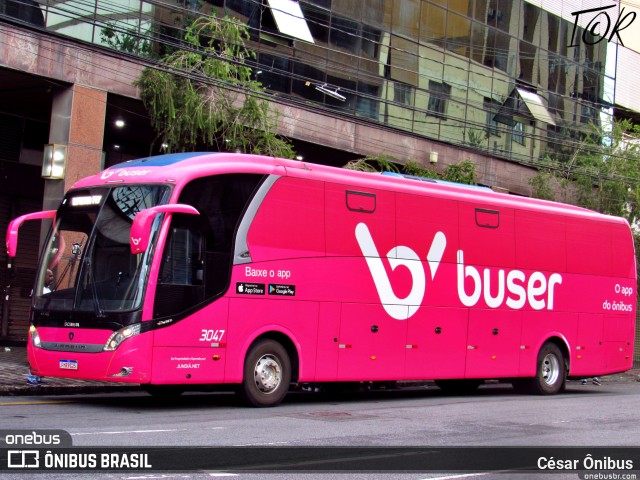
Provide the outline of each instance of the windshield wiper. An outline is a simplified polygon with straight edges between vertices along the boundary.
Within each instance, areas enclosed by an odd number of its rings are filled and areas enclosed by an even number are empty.
[[[86,278],[91,287],[92,299],[95,313],[97,318],[104,318],[105,314],[100,302],[95,280],[95,276],[93,274],[91,261],[89,256],[87,255],[85,262],[85,267],[87,270]]]

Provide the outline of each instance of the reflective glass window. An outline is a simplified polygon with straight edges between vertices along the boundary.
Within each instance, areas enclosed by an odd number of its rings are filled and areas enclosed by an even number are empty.
[[[448,7],[450,10],[469,17],[473,16],[473,12],[474,2],[473,0],[448,0]]]
[[[277,91],[289,94],[291,77],[290,68],[290,61],[286,58],[265,54],[258,54],[258,67],[255,69],[256,79],[261,82],[264,87],[272,91]]]
[[[423,2],[421,12],[420,39],[421,43],[434,43],[443,46],[446,36],[446,11],[444,8],[428,3]]]
[[[394,5],[392,21],[392,33],[404,35],[416,39],[418,38],[420,17],[420,0],[395,0]]]
[[[430,92],[428,106],[429,114],[438,117],[444,118],[446,114],[447,103],[450,97],[451,91],[451,86],[445,83],[441,83],[433,81],[429,81],[429,88]]]
[[[446,48],[460,55],[467,57],[471,56],[470,48],[471,38],[471,24],[470,20],[462,16],[449,12],[447,16]]]
[[[359,24],[347,18],[338,16],[333,16],[331,20],[331,27],[329,39],[331,45],[356,53],[359,49]]]
[[[329,41],[330,22],[330,11],[326,9],[304,3],[299,4],[307,21],[307,24],[315,42],[326,43]]]

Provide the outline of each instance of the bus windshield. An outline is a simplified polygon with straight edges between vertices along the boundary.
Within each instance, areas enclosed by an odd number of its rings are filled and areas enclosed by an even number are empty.
[[[143,255],[133,255],[130,251],[129,237],[132,221],[136,214],[142,210],[166,202],[169,195],[169,187],[158,185],[123,185],[112,187],[98,187],[71,192],[66,196],[57,212],[56,221],[45,246],[33,296],[35,309],[94,312],[98,318],[107,312],[137,309],[141,305],[152,252],[152,247]],[[160,215],[153,224],[152,239],[156,236]]]

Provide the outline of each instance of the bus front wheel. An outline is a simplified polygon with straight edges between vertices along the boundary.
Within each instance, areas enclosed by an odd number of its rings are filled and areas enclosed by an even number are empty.
[[[257,407],[272,407],[278,405],[283,399],[288,391],[291,378],[291,362],[288,354],[281,344],[273,340],[264,339],[257,342],[249,351],[245,360],[243,381],[240,387],[240,395],[246,404]]]

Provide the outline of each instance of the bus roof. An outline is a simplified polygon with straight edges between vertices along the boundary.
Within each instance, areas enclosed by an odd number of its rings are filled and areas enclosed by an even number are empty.
[[[353,187],[389,190],[478,203],[486,207],[519,208],[572,216],[597,218],[615,223],[627,223],[625,219],[602,214],[583,208],[555,202],[495,192],[485,187],[470,188],[470,186],[451,182],[430,182],[421,178],[398,174],[362,172],[299,161],[256,155],[227,153],[188,152],[146,157],[117,164],[95,175],[79,180],[72,188],[83,188],[108,184],[153,183],[173,184],[180,187],[195,178],[216,174],[233,173],[245,173],[270,174],[312,179],[327,182],[348,184]]]
[[[425,182],[435,183],[445,185],[455,186],[485,191],[493,191],[491,188],[483,186],[464,184],[463,183],[447,181],[439,179],[414,175],[397,173],[398,172],[385,171],[380,174],[387,176],[390,176],[403,178],[417,180]]]

